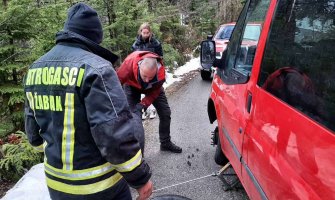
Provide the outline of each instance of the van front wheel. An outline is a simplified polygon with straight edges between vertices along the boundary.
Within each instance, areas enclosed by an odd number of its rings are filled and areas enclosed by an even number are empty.
[[[219,136],[217,135],[217,143],[214,159],[216,163],[217,164],[222,166],[227,164],[229,161],[222,151],[221,147],[220,140]],[[218,132],[214,133],[216,134],[218,134]]]
[[[209,71],[201,70],[201,78],[204,80],[211,80],[211,71]]]

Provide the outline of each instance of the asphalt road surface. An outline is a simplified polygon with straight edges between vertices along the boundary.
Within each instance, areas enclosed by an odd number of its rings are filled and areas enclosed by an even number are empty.
[[[161,152],[159,148],[158,129],[158,116],[154,119],[144,121],[146,142],[145,151],[145,158],[152,170],[152,180],[154,184],[154,190],[159,190],[153,193],[152,197],[168,194],[180,195],[191,199],[210,200],[228,199],[232,200],[249,199],[243,189],[227,191],[223,191],[222,183],[219,178],[211,176],[176,186],[164,189],[165,187],[210,175],[214,172],[220,170],[220,166],[216,165],[213,158],[215,149],[210,143],[211,133],[214,129],[216,125],[210,125],[207,114],[207,102],[209,95],[211,82],[201,80],[199,72],[193,72],[193,75],[188,77],[186,83],[178,85],[173,92],[168,95],[168,99],[172,113],[171,133],[172,141],[179,145],[183,148],[183,152],[180,154]],[[137,195],[136,191],[132,189],[132,194],[134,200]]]

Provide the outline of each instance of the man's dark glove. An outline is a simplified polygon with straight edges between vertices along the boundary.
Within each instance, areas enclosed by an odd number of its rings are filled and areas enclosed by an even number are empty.
[[[144,109],[144,105],[140,103],[137,103],[135,106],[135,112],[142,112]]]
[[[139,116],[143,116],[142,115],[147,109],[143,104],[139,103],[138,103],[135,105],[134,112],[135,113],[139,114]]]

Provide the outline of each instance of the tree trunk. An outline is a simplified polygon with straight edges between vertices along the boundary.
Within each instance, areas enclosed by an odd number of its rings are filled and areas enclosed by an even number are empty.
[[[109,26],[113,24],[111,23],[114,23],[116,18],[116,15],[114,11],[114,1],[104,1],[105,5],[107,9],[107,13],[108,23]],[[113,28],[109,28],[109,35],[110,39],[113,39],[115,35],[112,29]]]
[[[60,10],[56,9],[56,16],[59,21],[61,20],[61,15],[60,17],[59,11]],[[57,1],[55,0],[54,4],[55,4],[56,7],[57,5]]]
[[[1,73],[0,76],[0,84],[5,83],[6,82],[6,78],[8,77],[4,76],[6,75]],[[6,11],[7,5],[7,0],[3,0],[4,11],[5,9]],[[2,94],[0,97],[3,98]]]
[[[244,3],[239,0],[221,0],[217,3],[219,4],[218,7],[217,17],[222,25],[223,22],[224,23],[232,22],[236,21],[242,8]]]
[[[153,4],[152,0],[147,0],[148,5],[148,9],[151,13],[153,10]]]
[[[17,73],[16,69],[13,69],[12,72],[13,81],[16,85],[18,83],[17,80]],[[14,39],[11,37],[9,41],[11,46],[14,46]],[[12,36],[12,34],[11,30],[8,29],[7,31],[9,36]],[[14,63],[15,57],[16,56],[11,56],[10,60]],[[15,51],[14,47],[11,51],[11,55],[14,55],[15,53]]]

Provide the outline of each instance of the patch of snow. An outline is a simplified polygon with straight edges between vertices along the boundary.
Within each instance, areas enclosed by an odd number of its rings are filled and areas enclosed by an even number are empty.
[[[164,89],[165,89],[171,85],[173,83],[177,81],[179,81],[182,79],[179,77],[174,77],[172,73],[166,72],[166,76],[165,78],[166,80],[164,84],[163,85]]]
[[[196,70],[200,68],[200,58],[198,57],[199,58],[194,58],[192,59],[184,65],[180,67],[176,70],[174,74],[178,76],[178,75],[182,75],[194,70]]]
[[[188,61],[185,65],[181,66],[175,70],[174,74],[170,73],[166,73],[166,81],[163,85],[164,88],[166,88],[172,84],[173,83],[182,79],[179,77],[191,71],[196,70],[200,68],[200,59],[199,57],[191,59],[189,62]]]
[[[166,73],[166,80],[164,84],[163,85],[164,89],[165,89],[175,82],[179,81],[181,80],[181,76],[191,71],[196,70],[200,68],[200,58],[198,57],[192,59],[184,65],[179,67],[175,70],[174,74],[167,72]],[[147,110],[147,112],[146,112],[148,116],[152,115],[152,113],[156,112],[156,111],[153,105],[150,105]],[[143,120],[148,118],[147,116],[143,116],[142,118]],[[144,95],[142,94],[141,98],[144,98]],[[156,118],[154,117],[150,117],[150,119]]]
[[[13,188],[10,189],[2,199],[3,200],[50,200],[48,189],[46,184],[46,180],[44,170],[44,165],[45,164],[41,163],[34,166],[15,184]]]

